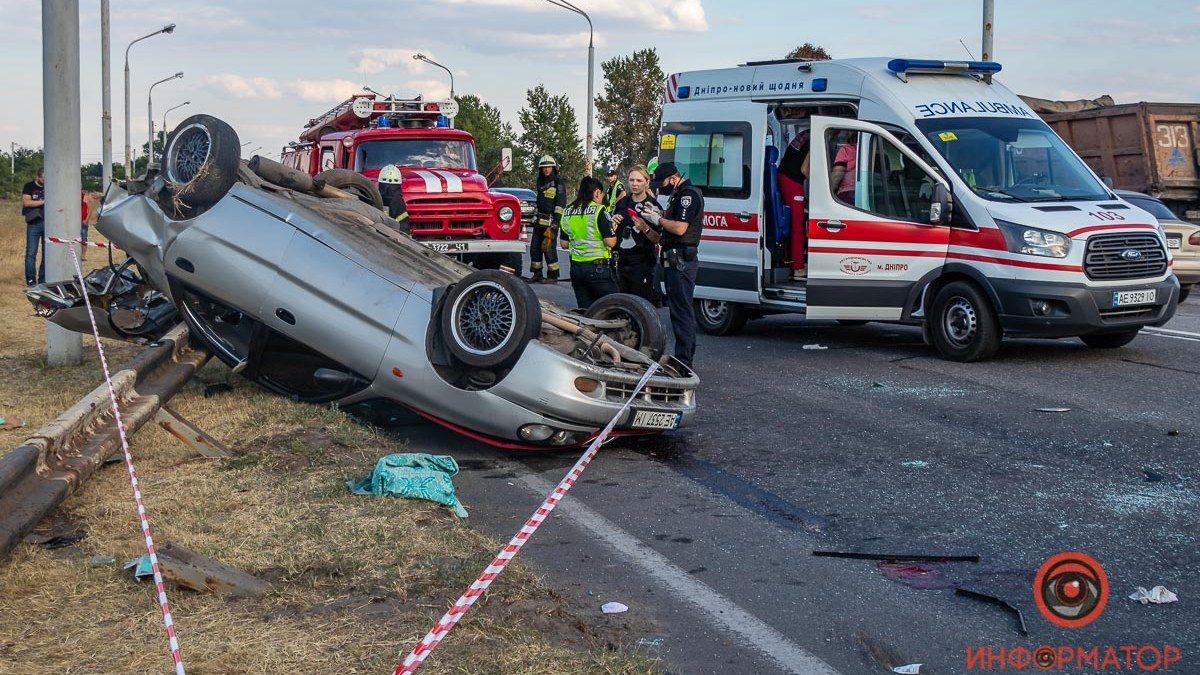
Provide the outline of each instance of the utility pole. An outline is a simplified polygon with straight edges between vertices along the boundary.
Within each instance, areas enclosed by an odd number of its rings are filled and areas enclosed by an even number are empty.
[[[110,34],[110,0],[101,0],[101,40],[102,84],[102,172],[101,193],[105,196],[112,179],[112,126],[111,91]]]
[[[45,235],[69,239],[76,239],[80,233],[79,210],[81,179],[79,16],[78,0],[42,0],[43,99],[45,202]],[[47,322],[47,364],[53,366],[75,365],[82,361],[81,335]],[[69,245],[43,244],[49,280],[70,279],[75,275]]]
[[[993,46],[994,8],[994,0],[983,0],[982,33],[982,40],[981,61],[994,61]],[[991,83],[991,74],[986,74],[984,78],[986,82]]]
[[[589,15],[569,0],[546,0],[551,4],[575,13],[585,18],[589,27],[588,64],[588,85],[586,135],[585,151],[586,155],[585,166],[585,174],[591,177],[593,170],[593,131],[594,79],[594,31],[592,22]]]

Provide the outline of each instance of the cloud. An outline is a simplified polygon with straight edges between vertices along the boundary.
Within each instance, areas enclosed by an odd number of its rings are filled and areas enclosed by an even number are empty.
[[[532,48],[538,51],[576,51],[587,48],[589,41],[589,34],[586,30],[573,33],[551,35],[528,32],[505,31],[501,33],[490,36],[489,41],[492,47],[500,46],[504,47],[526,49]],[[602,47],[607,43],[603,35],[597,34],[594,38],[594,44],[598,47]]]
[[[206,85],[218,87],[238,98],[245,98],[254,99],[258,98],[271,99],[276,99],[282,96],[280,88],[275,81],[264,77],[253,77],[249,78],[230,73],[206,76],[203,81]]]
[[[345,79],[334,79],[332,80],[295,80],[288,83],[289,89],[304,100],[316,102],[339,102],[363,90],[360,85]]]
[[[607,2],[597,6],[589,5],[580,7],[595,19],[609,17],[645,22],[656,30],[669,31],[700,32],[708,30],[707,18],[701,0],[667,0],[659,3],[641,3]],[[444,4],[498,7],[537,12],[568,12],[542,0],[443,0]]]
[[[874,19],[885,19],[893,14],[892,8],[885,6],[868,6],[855,10],[856,14],[865,18]]]
[[[414,54],[421,53],[436,61],[429,51],[410,49],[384,48],[366,48],[361,50],[357,68],[362,74],[373,74],[381,72],[389,68],[399,67],[412,74],[419,74],[425,72],[426,64],[413,58]]]
[[[432,79],[413,80],[403,83],[399,89],[398,94],[403,97],[421,95],[427,100],[437,100],[448,99],[450,92],[449,83],[447,79],[443,78],[442,80]]]

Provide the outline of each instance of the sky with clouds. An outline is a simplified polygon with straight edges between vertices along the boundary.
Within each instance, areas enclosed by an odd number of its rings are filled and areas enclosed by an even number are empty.
[[[177,32],[140,42],[131,51],[134,144],[144,143],[146,90],[150,83],[181,70],[186,77],[155,88],[155,113],[187,100],[191,104],[172,113],[169,124],[201,111],[230,121],[243,139],[271,154],[297,135],[303,123],[366,84],[380,92],[443,98],[450,88],[445,72],[412,59],[420,51],[455,71],[457,93],[478,93],[514,124],[526,90],[539,83],[570,96],[582,123],[586,98],[587,25],[583,18],[540,0],[235,1],[231,0],[112,0],[114,143],[118,162],[123,144],[122,52],[130,40],[174,21]],[[883,3],[869,0],[658,0],[651,2],[575,0],[594,19],[598,89],[600,60],[655,45],[667,72],[727,66],[780,56],[806,40],[824,46],[834,57],[897,56],[958,59],[980,50],[980,0],[915,0]],[[1120,103],[1144,100],[1200,102],[1200,4],[1193,0],[998,0],[996,14],[995,58],[1005,66],[1000,80],[1018,92],[1046,98],[1078,98],[1112,94]],[[42,145],[40,3],[32,0],[0,0],[0,14],[6,27],[0,48],[5,83],[0,89],[0,144]],[[100,158],[100,65],[98,1],[80,1],[82,134],[84,162]]]

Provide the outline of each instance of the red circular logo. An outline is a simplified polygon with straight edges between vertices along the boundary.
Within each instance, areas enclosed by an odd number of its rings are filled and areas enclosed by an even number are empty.
[[[1098,562],[1089,555],[1078,552],[1063,552],[1050,557],[1039,569],[1035,577],[1033,588],[1035,604],[1046,619],[1055,625],[1065,628],[1079,628],[1092,622],[1100,615],[1107,601],[1109,592],[1107,576]]]

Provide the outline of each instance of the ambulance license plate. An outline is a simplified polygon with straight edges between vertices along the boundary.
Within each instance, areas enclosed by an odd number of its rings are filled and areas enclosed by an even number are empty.
[[[1134,305],[1151,304],[1155,303],[1157,298],[1157,293],[1156,289],[1148,289],[1150,290],[1127,291],[1119,291],[1113,293],[1113,307],[1118,307]]]
[[[674,429],[678,427],[680,421],[681,413],[677,412],[664,412],[640,410],[636,410],[633,419],[631,427],[635,428],[656,429]]]
[[[1167,235],[1167,248],[1170,249],[1177,250],[1181,249],[1182,239],[1182,235]]]
[[[426,245],[434,251],[445,253],[452,252],[463,252],[467,251],[468,246],[466,242],[430,242]]]

